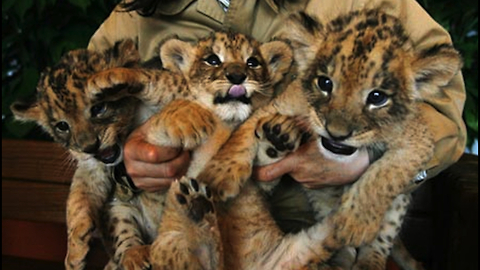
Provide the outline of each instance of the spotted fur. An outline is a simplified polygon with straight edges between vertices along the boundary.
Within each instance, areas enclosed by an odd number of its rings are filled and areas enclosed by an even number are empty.
[[[65,269],[85,269],[85,258],[89,250],[89,244],[94,232],[101,227],[102,212],[105,204],[110,198],[116,184],[110,179],[114,168],[105,164],[114,164],[121,154],[118,142],[123,141],[131,129],[134,122],[135,108],[137,102],[133,99],[124,99],[119,102],[110,104],[110,112],[100,117],[92,117],[98,108],[91,101],[84,92],[89,77],[96,72],[117,66],[132,67],[139,63],[140,58],[133,42],[128,41],[117,43],[110,49],[102,53],[90,51],[82,49],[71,51],[61,58],[58,64],[45,70],[42,74],[37,86],[37,92],[35,98],[27,102],[15,102],[11,108],[17,120],[25,121],[35,121],[59,143],[69,150],[73,159],[77,161],[77,168],[73,177],[67,202],[67,212],[68,250],[65,261]]]
[[[282,133],[272,130],[275,123],[270,123],[269,134],[277,133],[278,137],[270,140],[270,147],[261,142],[269,137],[262,124],[276,118],[282,124],[282,117],[292,117],[304,121],[325,158],[342,160],[352,158],[360,151],[368,151],[378,154],[378,158],[356,182],[345,187],[328,189],[335,192],[328,194],[326,190],[307,192],[311,202],[326,202],[318,196],[325,196],[334,202],[327,202],[332,208],[317,205],[318,217],[326,227],[316,227],[326,231],[317,231],[304,240],[303,246],[319,246],[323,253],[318,252],[317,262],[326,263],[337,250],[347,246],[362,247],[355,263],[356,269],[384,269],[386,256],[399,229],[408,200],[404,200],[406,188],[418,173],[425,169],[433,154],[434,141],[419,110],[423,101],[443,95],[442,89],[461,68],[461,58],[456,50],[449,44],[435,44],[428,48],[415,48],[408,38],[399,20],[378,10],[362,10],[347,14],[324,24],[318,20],[304,13],[292,15],[285,37],[291,40],[298,66],[298,76],[283,93],[268,105],[255,112],[233,135],[201,173],[199,179],[211,183],[213,189],[224,201],[242,196],[244,184],[248,186],[252,165],[260,151],[268,151],[272,148],[279,152],[295,149],[293,137],[302,137],[294,132],[286,132],[290,137],[282,137]],[[271,158],[272,153],[263,152],[260,157]],[[326,237],[313,237],[327,233]],[[286,123],[282,128],[291,129]]]

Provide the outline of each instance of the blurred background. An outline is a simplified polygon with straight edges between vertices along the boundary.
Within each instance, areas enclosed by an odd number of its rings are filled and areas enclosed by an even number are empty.
[[[52,66],[66,52],[73,49],[86,47],[90,37],[108,15],[119,0],[2,0],[2,138],[8,138],[50,140],[32,123],[26,124],[13,121],[9,106],[15,99],[28,97],[33,93],[40,73],[46,66]],[[465,63],[463,69],[467,92],[467,97],[463,117],[468,127],[468,135],[467,152],[478,153],[478,1],[466,0],[418,0],[421,5],[443,26],[449,31],[456,47],[462,53]]]

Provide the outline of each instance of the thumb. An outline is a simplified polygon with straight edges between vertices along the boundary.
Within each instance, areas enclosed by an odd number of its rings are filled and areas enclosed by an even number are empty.
[[[275,163],[263,166],[255,167],[252,174],[254,179],[260,181],[268,182],[276,179],[284,175],[293,171],[295,162],[294,161],[294,155],[288,155],[283,159]]]

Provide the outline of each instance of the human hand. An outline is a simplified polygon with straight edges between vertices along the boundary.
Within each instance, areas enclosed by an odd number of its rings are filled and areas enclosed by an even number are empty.
[[[132,132],[125,143],[124,152],[124,161],[127,172],[136,186],[141,189],[151,192],[167,189],[174,180],[178,179],[186,173],[190,162],[190,153],[181,149],[175,148],[152,145],[146,141],[146,133],[148,129],[148,124],[144,124]]]
[[[253,168],[253,177],[259,181],[270,181],[278,178],[285,174],[289,174],[297,181],[301,183],[308,188],[320,188],[328,186],[341,185],[355,181],[369,167],[369,157],[368,152],[364,149],[360,149],[350,156],[334,155],[333,153],[325,157],[319,149],[315,140],[311,140],[300,146],[296,151],[291,153],[281,160],[275,163],[269,165]]]

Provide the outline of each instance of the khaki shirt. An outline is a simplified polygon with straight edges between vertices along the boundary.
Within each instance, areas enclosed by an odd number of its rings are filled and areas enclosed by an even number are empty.
[[[222,29],[232,29],[251,36],[263,42],[269,40],[282,31],[286,14],[292,11],[305,10],[310,14],[315,14],[322,20],[329,20],[343,13],[359,9],[379,6],[389,14],[399,17],[403,22],[406,29],[417,48],[423,48],[431,44],[442,42],[452,42],[448,32],[432,19],[415,0],[309,0],[286,1],[285,7],[278,7],[273,0],[231,0],[229,9],[226,13],[216,0],[177,0],[160,2],[155,15],[148,17],[143,17],[134,12],[112,12],[92,37],[88,49],[103,50],[110,46],[116,41],[123,38],[132,38],[137,40],[140,53],[143,59],[148,59],[155,55],[155,50],[159,42],[171,35],[177,35],[181,38],[188,39],[195,39],[206,36],[210,31]],[[462,75],[458,74],[445,89],[447,96],[425,102],[422,109],[436,140],[435,156],[429,165],[428,178],[432,177],[459,159],[464,150],[466,141],[466,128],[462,118],[462,112],[466,96]]]

